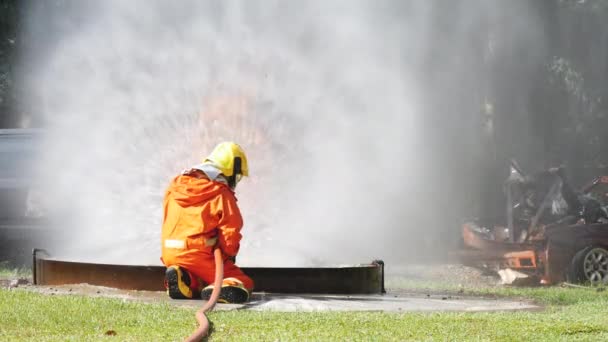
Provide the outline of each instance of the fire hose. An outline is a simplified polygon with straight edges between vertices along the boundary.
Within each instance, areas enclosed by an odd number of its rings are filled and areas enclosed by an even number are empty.
[[[195,316],[200,326],[184,341],[191,342],[200,341],[208,335],[210,323],[206,315],[207,312],[213,309],[219,297],[221,289],[223,278],[224,269],[222,251],[218,248],[214,249],[215,271],[214,287],[209,299],[203,307],[197,311]]]

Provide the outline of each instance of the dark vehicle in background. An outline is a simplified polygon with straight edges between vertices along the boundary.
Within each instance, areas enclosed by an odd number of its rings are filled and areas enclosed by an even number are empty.
[[[22,265],[30,262],[32,249],[37,241],[43,241],[45,233],[44,217],[40,208],[34,208],[35,204],[32,198],[36,168],[44,167],[37,160],[41,134],[40,130],[18,129],[0,129],[0,263],[7,263],[11,265]]]
[[[27,201],[32,184],[33,170],[35,166],[41,167],[35,164],[35,157],[37,150],[39,131],[35,130],[19,129],[0,129],[0,222],[10,220],[19,220],[28,216],[27,207]]]
[[[576,192],[568,183],[562,168],[552,169],[531,175],[524,174],[515,162],[512,162],[510,175],[504,185],[506,200],[506,213],[504,218],[496,219],[481,219],[466,223],[462,226],[462,234],[465,248],[459,253],[464,264],[493,270],[510,269],[524,274],[534,281],[544,284],[552,284],[563,281],[598,284],[608,282],[608,176],[598,177]]]

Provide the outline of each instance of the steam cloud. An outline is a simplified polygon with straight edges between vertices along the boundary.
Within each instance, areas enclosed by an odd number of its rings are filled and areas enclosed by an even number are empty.
[[[432,61],[442,50],[428,38],[435,6],[433,2],[371,1],[124,1],[68,2],[60,11],[39,3],[30,5],[27,32],[37,39],[27,53],[28,72],[23,77],[31,87],[31,109],[44,117],[47,131],[44,158],[40,161],[41,179],[50,210],[58,216],[67,240],[57,249],[69,257],[107,262],[159,264],[162,195],[171,177],[201,160],[218,141],[238,141],[248,153],[251,177],[240,183],[237,194],[245,222],[239,263],[248,266],[294,266],[368,262],[377,257],[399,264],[416,257],[442,254],[444,232],[454,231],[450,239],[458,234],[457,219],[467,204],[467,194],[457,193],[450,175],[475,173],[475,160],[452,165],[454,170],[440,170],[451,147],[437,149],[435,133],[427,117],[439,97],[457,98],[442,88],[434,95],[422,81],[427,72],[439,72],[456,93],[461,66],[445,56]],[[465,37],[489,7],[482,6],[464,19],[459,37]],[[477,104],[444,112],[442,125],[461,121],[458,111],[474,111]],[[472,156],[481,153],[474,139],[464,142]],[[445,228],[447,218],[454,226]]]

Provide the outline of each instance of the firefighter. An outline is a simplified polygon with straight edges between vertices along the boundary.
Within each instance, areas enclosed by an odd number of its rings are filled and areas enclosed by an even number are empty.
[[[235,258],[239,250],[243,222],[234,192],[237,185],[243,176],[248,176],[248,167],[246,155],[238,144],[231,142],[223,142],[216,146],[210,155],[200,164],[186,170],[172,180],[164,196],[164,215],[162,229],[162,261],[166,267],[165,281],[169,296],[174,299],[197,298],[208,299],[212,291],[215,269],[213,253],[214,248],[220,248],[224,257],[224,277],[219,301],[226,303],[241,303],[247,301],[254,285],[253,281],[235,265]]]

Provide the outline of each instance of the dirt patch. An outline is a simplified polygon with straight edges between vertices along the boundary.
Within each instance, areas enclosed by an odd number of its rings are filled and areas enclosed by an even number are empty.
[[[495,273],[482,271],[478,269],[457,264],[421,264],[417,265],[411,265],[394,267],[387,269],[386,282],[388,288],[397,288],[410,286],[413,284],[424,284],[433,285],[437,287],[444,286],[455,288],[458,287],[475,288],[482,287],[493,287],[500,286],[500,277]]]
[[[3,278],[1,279],[0,280],[0,288],[15,288],[21,286],[28,285],[32,284],[30,280],[25,278]]]
[[[390,291],[385,295],[322,295],[290,294],[254,293],[248,303],[239,305],[217,304],[216,310],[251,310],[291,312],[332,311],[377,311],[398,312],[415,311],[438,312],[450,311],[459,312],[488,311],[539,310],[538,306],[523,300],[493,299],[461,295],[425,295],[394,291]],[[171,300],[166,293],[158,291],[129,291],[84,284],[75,285],[47,286],[23,286],[24,289],[51,296],[56,295],[70,296],[75,295],[83,295],[89,297],[100,297],[148,303],[165,303],[179,307],[200,308],[204,302],[200,300]]]
[[[166,293],[161,291],[148,291],[124,290],[101,286],[97,286],[86,284],[69,284],[67,285],[39,286],[29,285],[23,286],[20,288],[30,291],[46,295],[82,296],[104,298],[111,298],[126,301],[133,301],[147,303],[165,303],[182,307],[200,308],[203,304],[202,300],[171,300]],[[240,309],[241,305],[235,305],[221,304],[215,309],[222,310]]]

